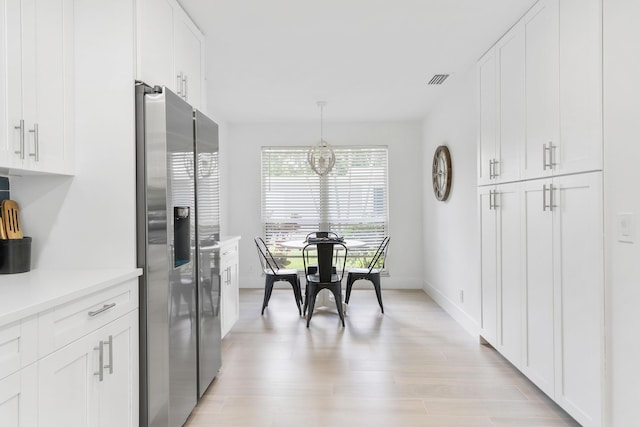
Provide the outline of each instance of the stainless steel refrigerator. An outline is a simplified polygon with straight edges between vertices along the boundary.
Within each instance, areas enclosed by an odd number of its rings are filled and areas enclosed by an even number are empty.
[[[144,269],[140,282],[140,427],[181,427],[219,370],[221,365],[219,241],[219,186],[218,125],[165,87],[154,87],[138,82],[136,86],[137,214],[138,266]]]

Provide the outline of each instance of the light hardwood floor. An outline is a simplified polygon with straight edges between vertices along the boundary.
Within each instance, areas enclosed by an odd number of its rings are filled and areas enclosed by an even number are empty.
[[[377,426],[500,427],[514,426],[535,427],[578,426],[574,421],[495,351],[468,334],[422,291],[384,290],[385,315],[381,315],[373,290],[353,290],[345,326],[341,328],[336,310],[322,309],[316,311],[307,330],[305,319],[298,316],[291,289],[275,289],[269,306],[261,317],[262,290],[240,290],[240,319],[223,341],[223,368],[185,426],[192,427],[264,427]]]

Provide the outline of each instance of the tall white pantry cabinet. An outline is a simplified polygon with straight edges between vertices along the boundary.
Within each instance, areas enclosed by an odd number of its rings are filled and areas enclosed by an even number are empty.
[[[603,146],[602,109],[602,0],[540,0],[479,60],[477,68],[479,99],[478,146],[478,197],[481,249],[481,336],[580,423],[585,426],[602,426],[604,409],[604,287],[602,158]]]

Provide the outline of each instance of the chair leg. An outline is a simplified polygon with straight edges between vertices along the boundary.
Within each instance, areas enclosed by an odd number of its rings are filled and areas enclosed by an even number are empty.
[[[307,286],[308,291],[307,294],[307,303],[308,301],[307,310],[307,328],[309,327],[311,318],[312,317],[315,304],[315,300],[318,292],[320,290],[314,286]]]
[[[330,289],[334,295],[334,296],[336,303],[336,307],[338,311],[342,324],[343,327],[345,327],[344,315],[342,303],[341,298],[341,292],[340,288],[332,287]]]
[[[303,314],[306,314],[307,312],[308,305],[309,299],[309,287],[308,282],[305,286],[305,292],[303,310]]]
[[[302,315],[301,307],[300,302],[301,300],[299,282],[296,278],[291,278],[289,281],[292,286],[295,300],[296,302],[299,313],[299,315]]]
[[[268,275],[265,279],[265,287],[263,304],[261,314],[262,316],[264,313],[264,311],[267,306],[270,299],[273,287],[274,282],[273,277],[269,276]]]
[[[350,295],[352,290],[353,284],[356,280],[355,276],[352,274],[348,274],[347,281],[346,289],[345,302],[347,304],[349,303]]]
[[[384,314],[384,310],[381,295],[381,293],[380,276],[376,274],[377,275],[372,275],[369,279],[372,283],[374,287],[376,294],[381,310],[382,314]]]

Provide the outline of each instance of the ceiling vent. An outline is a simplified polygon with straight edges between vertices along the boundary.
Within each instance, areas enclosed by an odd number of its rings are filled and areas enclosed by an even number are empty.
[[[449,76],[449,74],[435,74],[428,83],[428,85],[441,85]]]

